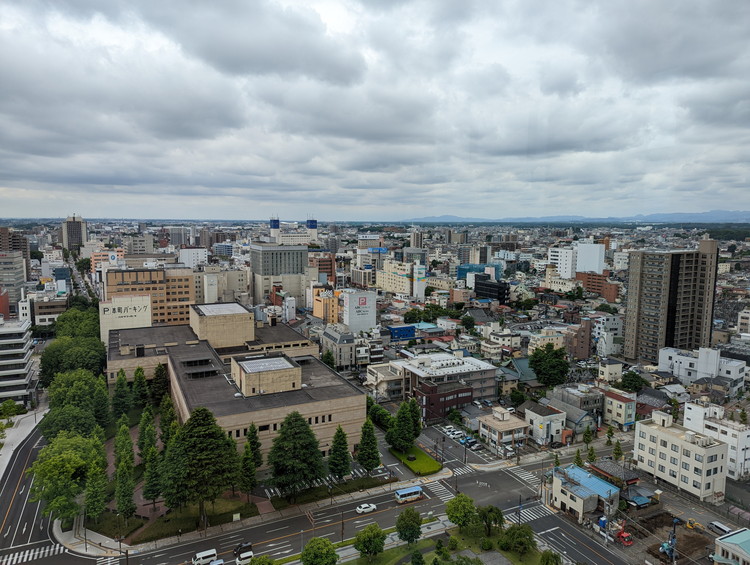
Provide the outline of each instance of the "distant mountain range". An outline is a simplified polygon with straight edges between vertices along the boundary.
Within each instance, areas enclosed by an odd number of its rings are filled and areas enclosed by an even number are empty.
[[[589,217],[577,215],[568,215],[533,217],[500,218],[496,219],[462,217],[451,215],[434,216],[405,219],[404,223],[535,223],[559,223],[563,222],[576,223],[589,223],[593,222],[610,223],[703,223],[750,223],[750,211],[713,210],[699,213],[660,213],[622,217]]]

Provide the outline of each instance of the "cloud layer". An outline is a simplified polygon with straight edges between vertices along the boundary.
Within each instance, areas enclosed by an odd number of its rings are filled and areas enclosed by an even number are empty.
[[[62,216],[73,212],[92,217],[176,217],[237,219],[315,216],[322,220],[394,220],[416,216],[449,214],[489,217],[571,214],[598,216],[724,208],[750,210],[750,41],[750,3],[687,0],[584,3],[575,0],[539,3],[436,0],[392,1],[226,1],[215,3],[162,1],[21,0],[0,5],[0,198],[4,216]]]

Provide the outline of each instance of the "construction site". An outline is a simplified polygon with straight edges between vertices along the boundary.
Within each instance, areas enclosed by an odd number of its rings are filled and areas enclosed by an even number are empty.
[[[634,545],[641,551],[645,552],[644,559],[652,563],[689,563],[701,561],[714,551],[714,538],[702,525],[691,520],[687,522],[674,517],[670,512],[662,511],[652,515],[641,517],[635,521],[629,521],[627,526],[628,530],[637,541]]]

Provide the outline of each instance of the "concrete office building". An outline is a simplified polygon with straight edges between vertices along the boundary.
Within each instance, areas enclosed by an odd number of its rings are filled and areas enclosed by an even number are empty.
[[[684,425],[686,429],[711,437],[728,445],[727,473],[730,478],[737,480],[745,480],[750,474],[750,426],[743,424],[738,421],[730,421],[723,406],[700,401],[685,403],[684,414]]]
[[[30,254],[30,243],[28,238],[19,231],[13,229],[8,227],[0,227],[0,252],[21,251],[25,262],[25,279],[30,280],[31,259]]]
[[[569,248],[552,247],[548,249],[548,259],[549,263],[555,266],[560,278],[565,279],[570,279],[574,278],[576,270],[576,249]]]
[[[19,301],[18,306],[18,320],[28,319],[32,325],[39,326],[48,326],[53,324],[59,316],[68,309],[69,296],[66,292],[61,293],[56,291],[36,291],[27,293],[25,298]]]
[[[375,292],[361,291],[356,291],[348,289],[341,292],[341,296],[343,303],[343,315],[342,320],[345,325],[349,327],[350,331],[356,334],[365,331],[369,331],[377,325],[376,318],[376,302],[377,298]]]
[[[105,345],[109,343],[109,336],[110,330],[115,330],[150,327],[152,323],[152,299],[150,294],[114,294],[110,300],[99,301],[100,339]]]
[[[634,251],[630,253],[629,274],[625,328],[624,355],[627,360],[656,363],[659,351],[662,347],[672,347],[680,349],[693,349],[710,346],[718,256],[718,246],[716,240],[702,239],[697,250],[675,251]]]
[[[194,269],[200,265],[204,265],[208,263],[208,250],[203,247],[187,247],[179,249],[179,262],[192,269]]]
[[[412,263],[405,263],[388,260],[384,260],[383,269],[377,271],[376,281],[376,285],[385,292],[413,297],[419,299],[423,299],[425,294],[426,282],[426,269],[424,265]]]
[[[9,307],[10,314],[13,316],[17,315],[18,307],[18,302],[24,297],[22,296],[25,283],[26,263],[24,259],[22,251],[0,251],[0,288],[6,289],[8,293]]]
[[[745,361],[720,356],[720,350],[702,347],[697,350],[689,351],[672,348],[664,348],[659,351],[658,370],[669,373],[678,378],[683,385],[687,386],[700,379],[713,379],[717,377],[725,378],[730,380],[734,396],[743,389],[750,376]]]
[[[707,435],[697,433],[683,426],[674,423],[672,415],[661,411],[654,411],[650,419],[637,421],[634,451],[637,468],[705,502],[719,504],[724,501],[728,461],[728,445]]]
[[[73,215],[62,222],[61,229],[63,247],[70,250],[77,250],[88,241],[87,222],[79,216]]]
[[[576,272],[602,274],[605,266],[605,247],[603,244],[589,243],[581,243],[579,242],[576,247]]]
[[[0,403],[8,399],[21,403],[28,407],[33,398],[34,385],[31,358],[33,351],[31,332],[31,324],[30,320],[16,321],[6,320],[0,316]]]

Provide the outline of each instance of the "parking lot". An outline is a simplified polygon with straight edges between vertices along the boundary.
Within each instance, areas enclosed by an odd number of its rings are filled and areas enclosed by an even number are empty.
[[[513,459],[518,453],[522,455],[535,452],[534,449],[521,445],[514,446],[512,454],[502,449],[498,455],[495,449],[477,440],[475,444],[482,447],[472,449],[471,443],[464,441],[475,436],[464,429],[450,425],[436,425],[423,429],[423,436],[426,440],[424,447],[444,463],[455,461],[471,464],[480,464],[493,463],[500,460]]]

